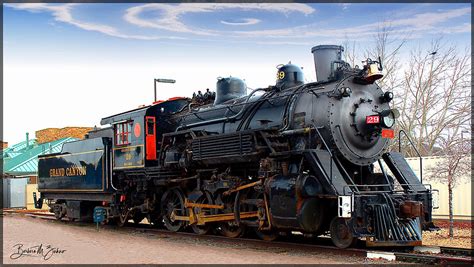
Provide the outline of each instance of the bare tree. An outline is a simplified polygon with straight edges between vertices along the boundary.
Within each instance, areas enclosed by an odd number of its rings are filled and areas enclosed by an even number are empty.
[[[407,41],[408,35],[400,37],[400,36],[392,34],[393,30],[389,24],[382,24],[378,29],[376,34],[374,37],[374,46],[366,48],[364,53],[366,58],[370,58],[374,60],[380,59],[384,69],[384,75],[381,79],[377,81],[377,84],[385,90],[395,91],[402,86],[402,82],[399,77],[399,74],[401,69],[400,54],[401,50],[405,45]]]
[[[452,144],[444,142],[454,142],[452,138],[443,140],[442,136],[446,134],[448,129],[455,135],[469,128],[470,116],[470,76],[471,68],[470,63],[471,57],[468,49],[460,53],[455,46],[445,46],[439,39],[434,41],[429,49],[417,48],[411,51],[410,59],[402,80],[403,84],[395,93],[395,105],[400,111],[401,116],[398,120],[398,127],[406,131],[422,155],[433,155],[437,149],[445,149]],[[405,143],[403,143],[408,155],[415,156],[414,150]]]
[[[357,54],[358,48],[357,50],[357,45],[356,41],[352,41],[351,43],[346,35],[346,38],[343,44],[344,50],[344,61],[345,61],[351,65],[353,67],[357,65]]]
[[[461,131],[461,134],[451,135],[449,132],[446,136],[439,137],[438,143],[440,146],[441,150],[435,154],[442,156],[443,160],[433,167],[429,169],[431,179],[438,179],[444,183],[446,183],[448,187],[449,223],[449,237],[453,239],[453,229],[454,225],[453,212],[453,190],[459,183],[464,175],[470,173],[472,168],[470,163],[471,147],[471,143],[470,139],[464,139]]]
[[[384,23],[378,27],[377,31],[374,35],[371,44],[364,46],[364,49],[360,49],[360,45],[354,41],[350,42],[347,37],[343,45],[345,49],[344,58],[345,56],[345,61],[354,66],[370,57],[373,60],[378,60],[379,56],[383,65],[384,71],[384,75],[381,79],[377,81],[377,84],[386,90],[394,91],[394,90],[402,85],[402,81],[399,77],[400,65],[399,55],[402,48],[406,43],[408,35],[403,37],[396,36],[392,34],[393,30],[389,24]]]

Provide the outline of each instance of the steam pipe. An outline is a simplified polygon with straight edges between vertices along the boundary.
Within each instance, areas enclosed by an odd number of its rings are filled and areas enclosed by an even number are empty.
[[[193,124],[183,125],[179,126],[176,130],[177,131],[181,130],[183,128],[188,128],[197,126],[201,126],[231,120],[238,118],[239,116],[243,114],[250,99],[256,92],[260,91],[264,91],[267,89],[265,88],[259,88],[255,89],[248,95],[246,100],[245,103],[240,111],[236,114],[230,117],[219,118],[211,120],[201,122],[191,123]]]
[[[113,177],[112,168],[109,166],[113,166],[113,157],[111,157],[109,149],[107,149],[106,154],[106,158],[108,158],[110,163],[108,166],[108,168],[110,183],[111,187],[116,191],[118,191],[118,189],[114,186],[113,181]]]

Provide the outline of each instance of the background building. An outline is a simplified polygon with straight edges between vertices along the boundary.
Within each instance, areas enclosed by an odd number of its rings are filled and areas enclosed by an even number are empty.
[[[423,169],[423,184],[431,184],[432,188],[439,190],[439,208],[433,210],[433,217],[436,219],[449,219],[448,187],[447,183],[438,179],[434,179],[431,174],[435,165],[443,163],[448,156],[439,157],[423,157],[422,161]],[[473,220],[474,218],[472,212],[472,182],[471,171],[458,178],[458,182],[454,188],[453,192],[453,214],[455,220]],[[414,172],[419,176],[419,158],[408,158],[407,160]],[[467,155],[465,159],[466,161],[471,162],[471,156]]]
[[[38,163],[38,156],[45,154],[57,153],[61,152],[63,143],[78,140],[84,138],[85,134],[93,129],[89,127],[68,127],[64,128],[49,128],[36,131],[36,139],[30,139],[28,133],[26,133],[25,140],[9,147],[7,142],[2,142],[2,152],[0,156],[3,162],[2,178],[3,180],[3,208],[21,208],[34,209],[34,204],[32,194],[37,191]]]

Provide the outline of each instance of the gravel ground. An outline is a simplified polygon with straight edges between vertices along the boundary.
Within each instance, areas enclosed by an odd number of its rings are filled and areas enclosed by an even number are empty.
[[[110,263],[119,264],[135,263],[148,264],[181,263],[186,264],[197,263],[244,264],[250,263],[271,264],[341,264],[354,263],[358,264],[385,263],[385,261],[373,261],[358,257],[351,257],[318,252],[311,253],[298,251],[293,249],[277,249],[269,247],[248,247],[240,245],[224,244],[216,244],[216,241],[206,240],[189,237],[174,238],[169,236],[138,232],[125,231],[103,228],[98,231],[90,225],[85,226],[73,225],[17,215],[4,215],[3,220],[3,263],[24,264],[56,263],[69,264],[93,264]],[[33,247],[42,244],[42,248]]]
[[[432,246],[442,246],[451,247],[468,248],[472,248],[473,241],[472,230],[468,228],[454,228],[454,234],[453,239],[449,239],[449,232],[448,228],[442,228],[438,231],[428,232],[427,231],[423,232],[423,245]]]

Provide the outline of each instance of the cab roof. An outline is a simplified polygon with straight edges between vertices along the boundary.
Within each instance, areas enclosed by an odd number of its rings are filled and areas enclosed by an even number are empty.
[[[120,113],[106,117],[102,118],[100,123],[102,124],[100,125],[112,124],[124,121],[131,120],[132,118],[145,116],[145,115],[150,108],[154,108],[154,107],[163,105],[170,102],[187,99],[188,98],[180,97],[172,97],[174,98],[170,98],[167,100],[159,100],[150,105],[148,105]]]

